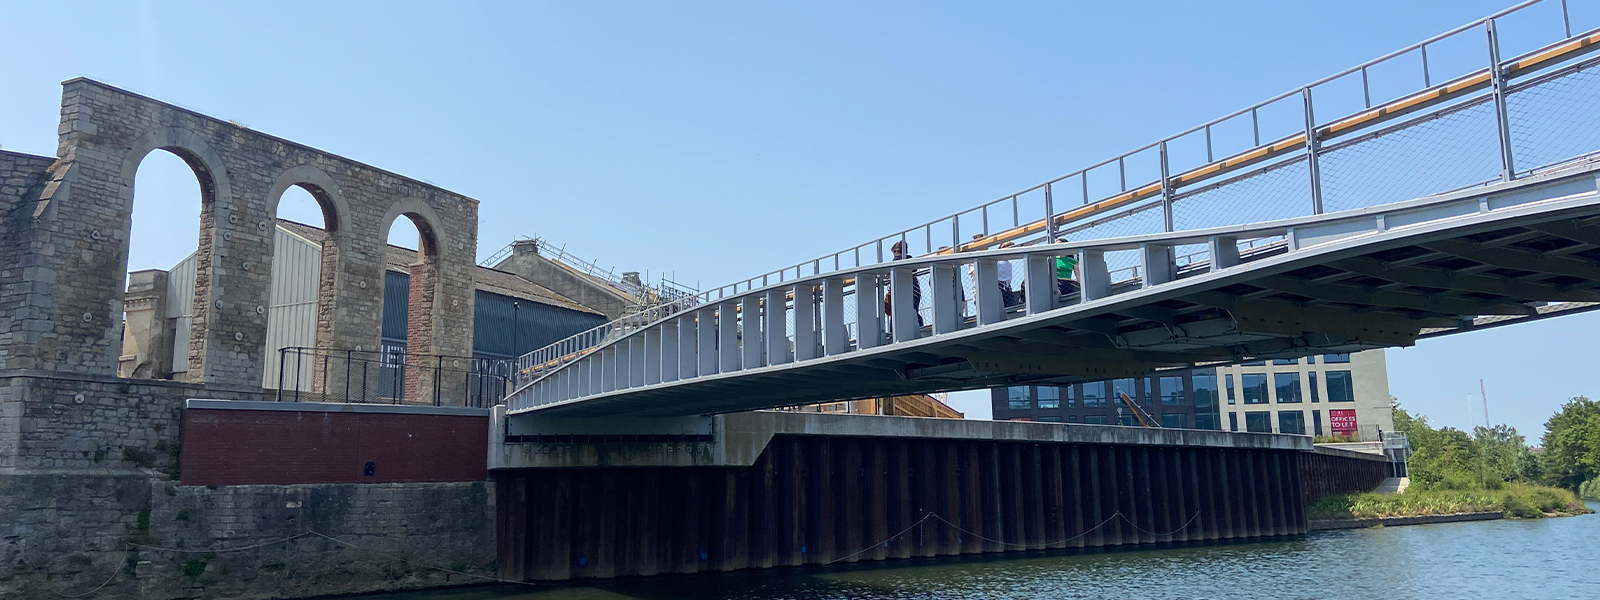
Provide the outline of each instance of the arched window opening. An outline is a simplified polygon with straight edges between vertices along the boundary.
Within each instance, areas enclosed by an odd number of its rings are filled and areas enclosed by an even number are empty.
[[[425,357],[433,345],[431,315],[436,278],[434,274],[436,242],[431,228],[417,216],[407,214],[393,221],[385,235],[390,245],[386,248],[380,341],[382,371],[379,396],[386,401],[424,403],[433,403],[432,387],[426,384],[433,378],[433,373],[424,371],[432,366]]]
[[[193,312],[202,208],[212,187],[203,173],[173,151],[155,150],[144,156],[135,172],[128,237],[122,344],[118,373],[122,377],[149,379],[188,379],[190,344],[189,325]]]
[[[324,251],[337,216],[328,206],[326,195],[322,190],[306,185],[294,185],[287,188],[277,200],[276,226],[273,232],[273,255],[266,323],[266,364],[263,370],[263,388],[287,391],[310,392],[322,388],[317,383],[316,354],[319,308],[322,298],[325,273]]]

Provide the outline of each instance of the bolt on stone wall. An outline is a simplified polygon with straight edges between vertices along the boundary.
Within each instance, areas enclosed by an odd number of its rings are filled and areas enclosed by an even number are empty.
[[[306,188],[317,198],[329,220],[317,345],[325,349],[377,349],[379,338],[386,231],[395,218],[411,218],[429,239],[425,263],[434,276],[432,302],[418,326],[431,330],[416,353],[470,356],[477,201],[443,189],[86,79],[65,82],[58,159],[23,198],[39,207],[33,219],[11,221],[21,250],[11,263],[33,266],[29,281],[50,281],[54,285],[29,287],[5,302],[31,308],[14,314],[12,329],[33,333],[27,346],[1,337],[0,356],[16,357],[25,368],[103,375],[115,374],[121,347],[121,318],[135,172],[145,155],[159,149],[179,155],[195,170],[202,192],[195,296],[171,301],[194,303],[190,339],[175,342],[189,347],[189,376],[196,382],[260,382],[263,364],[276,202],[290,185]]]

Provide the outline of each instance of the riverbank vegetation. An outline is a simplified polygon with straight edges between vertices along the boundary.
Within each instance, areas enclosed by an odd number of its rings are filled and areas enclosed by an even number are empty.
[[[1406,434],[1412,450],[1408,466],[1411,487],[1403,494],[1381,495],[1368,493],[1324,498],[1309,508],[1310,519],[1357,519],[1500,511],[1513,518],[1536,518],[1590,513],[1578,495],[1600,500],[1600,404],[1580,396],[1571,400],[1547,423],[1542,454],[1529,447],[1524,437],[1509,425],[1477,426],[1469,433],[1450,427],[1433,428],[1424,415],[1413,415],[1395,402],[1393,409],[1395,430]]]
[[[1325,497],[1307,508],[1308,518],[1314,520],[1337,519],[1361,519],[1503,511],[1508,518],[1536,518],[1585,514],[1591,511],[1584,506],[1573,492],[1558,488],[1526,484],[1511,483],[1493,490],[1479,489],[1409,489],[1405,493],[1385,495],[1369,493]]]

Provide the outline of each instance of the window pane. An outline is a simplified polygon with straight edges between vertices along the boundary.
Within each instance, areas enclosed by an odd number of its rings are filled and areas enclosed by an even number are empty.
[[[1103,382],[1096,382],[1092,383],[1083,384],[1083,407],[1105,407],[1106,403],[1105,388],[1107,383]]]
[[[1057,423],[1062,422],[1062,418],[1058,416],[1043,416],[1038,419],[1039,422],[1050,422]]]
[[[1217,383],[1214,371],[1201,373],[1197,372],[1192,377],[1194,402],[1197,409],[1210,408],[1217,406]]]
[[[1160,377],[1159,383],[1161,402],[1164,405],[1182,405],[1184,400],[1183,379],[1180,377]]]
[[[1008,406],[1010,409],[1023,410],[1030,408],[1031,402],[1029,395],[1029,387],[1013,386],[1008,389]]]
[[[1077,407],[1077,401],[1076,386],[1068,386],[1064,388],[1060,388],[1064,393],[1066,401],[1066,406],[1071,407]]]
[[[1327,354],[1323,355],[1323,361],[1325,364],[1340,363],[1350,363],[1350,354],[1345,353],[1343,354]]]
[[[1246,413],[1246,429],[1249,432],[1264,433],[1271,433],[1272,429],[1270,412],[1262,411],[1252,411]]]
[[[1317,374],[1314,370],[1307,373],[1308,380],[1307,380],[1310,396],[1310,401],[1316,403],[1320,401],[1320,391],[1318,388],[1318,381]]]
[[[1215,430],[1219,429],[1218,414],[1196,414],[1195,419],[1195,429]]]
[[[1283,411],[1279,412],[1279,427],[1280,433],[1288,434],[1305,435],[1304,412],[1298,411]]]
[[[1037,390],[1038,398],[1042,400],[1049,399],[1060,399],[1060,393],[1059,388],[1053,387],[1038,387]]]
[[[1326,373],[1329,402],[1353,402],[1354,398],[1351,371],[1328,371]]]
[[[1187,428],[1187,415],[1182,413],[1172,414],[1168,413],[1161,416],[1161,420],[1163,428],[1175,428],[1180,429]]]
[[[1105,415],[1089,415],[1084,417],[1084,423],[1087,424],[1102,424],[1100,425],[1108,424],[1108,417]]]
[[[1235,396],[1235,380],[1233,374],[1227,374],[1224,376],[1226,387],[1226,397],[1228,405],[1232,405],[1236,403]]]
[[[1122,426],[1138,426],[1139,424],[1136,418],[1132,415],[1118,415],[1118,424]]]
[[[1314,435],[1319,436],[1323,435],[1323,428],[1321,418],[1321,410],[1312,410],[1312,418],[1314,433]]]
[[[1242,392],[1244,404],[1266,404],[1269,399],[1267,387],[1267,374],[1242,374]]]
[[[1238,432],[1238,414],[1230,412],[1228,415],[1229,423],[1229,430],[1234,432]]]
[[[1299,403],[1302,401],[1299,377],[1299,373],[1276,373],[1274,376],[1278,403]]]
[[[1117,379],[1112,382],[1112,389],[1108,397],[1112,401],[1120,402],[1120,393],[1126,393],[1130,398],[1137,399],[1138,397],[1134,379]]]

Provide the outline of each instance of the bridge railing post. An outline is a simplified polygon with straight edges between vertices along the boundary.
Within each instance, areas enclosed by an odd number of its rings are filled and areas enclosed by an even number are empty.
[[[1515,167],[1511,135],[1508,113],[1506,85],[1502,65],[1496,20],[1491,19],[1486,22],[1486,31],[1490,62],[1490,79],[1496,114],[1499,145],[1502,165],[1501,181],[1511,181],[1515,176]]]
[[[1056,308],[1057,300],[1055,271],[1054,267],[1055,259],[1054,255],[1029,255],[1025,257],[1024,264],[1026,281],[1032,284],[1027,286],[1025,302],[1028,315],[1038,314]]]
[[[1220,236],[1208,238],[1208,244],[1210,267],[1212,271],[1228,268],[1238,265],[1240,261],[1237,238]]]
[[[848,333],[845,322],[844,297],[845,280],[841,278],[828,278],[823,281],[822,316],[823,350],[826,356],[835,356],[849,351]]]
[[[860,272],[855,275],[855,289],[857,320],[857,349],[863,349],[881,346],[884,340],[881,317],[882,311],[882,298],[880,290],[879,274],[874,272]]]
[[[793,319],[794,351],[796,360],[806,360],[820,357],[820,351],[818,344],[816,316],[816,285],[812,283],[801,283],[792,288],[793,300]]]
[[[639,366],[642,371],[641,377],[637,378],[639,385],[647,385],[656,384],[661,382],[666,365],[663,340],[665,332],[663,327],[653,327],[643,332],[638,338],[642,338],[643,346],[640,356],[641,360]]]
[[[1161,141],[1159,145],[1159,166],[1161,202],[1163,217],[1164,231],[1169,232],[1174,231],[1174,220],[1173,191],[1171,187],[1171,181],[1167,141]],[[1051,242],[1055,240],[1052,232]]]
[[[698,371],[697,340],[697,320],[694,313],[685,313],[677,318],[678,323],[676,344],[678,344],[677,358],[678,362],[678,379],[687,379],[695,377]]]
[[[626,358],[627,370],[626,387],[641,387],[646,384],[647,378],[646,373],[649,357],[647,353],[648,341],[647,331],[645,335],[636,335],[628,337],[628,353]]]
[[[791,351],[789,338],[787,332],[787,290],[780,288],[766,291],[763,312],[763,328],[765,335],[767,364],[785,364],[791,361]]]
[[[1080,253],[1079,268],[1082,274],[1081,291],[1083,303],[1110,296],[1110,275],[1103,251],[1095,250],[1085,250]]]
[[[658,382],[669,382],[676,381],[679,377],[679,323],[677,319],[664,322],[659,326],[660,332],[659,347],[660,359],[658,378]]]
[[[918,295],[913,292],[916,285],[914,269],[909,267],[897,267],[890,270],[890,301],[892,310],[891,319],[894,341],[899,342],[915,340],[920,334],[918,307],[916,303]]]
[[[1302,90],[1305,121],[1305,143],[1307,154],[1313,214],[1320,214],[1324,212],[1321,180],[1320,175],[1319,156],[1320,146],[1314,114],[1312,89],[1307,87]]]
[[[959,306],[965,304],[957,275],[960,264],[938,263],[931,266],[930,287],[929,291],[932,295],[933,334],[937,335],[955,332],[959,329]]]
[[[976,263],[976,275],[974,285],[975,289],[977,318],[979,326],[1003,322],[1005,313],[1005,300],[1001,293],[998,266],[999,261],[995,259],[978,259]]]
[[[719,373],[717,340],[718,328],[716,309],[709,305],[699,310],[695,313],[698,362],[698,375],[703,376]]]
[[[719,306],[716,325],[719,350],[718,370],[722,373],[737,371],[740,367],[740,360],[738,303],[732,300],[722,302]]]
[[[753,369],[764,365],[764,357],[761,324],[762,320],[761,296],[754,294],[748,294],[740,299],[740,342],[742,350],[742,363],[739,369]]]
[[[1176,274],[1175,261],[1172,245],[1146,243],[1141,245],[1141,258],[1143,269],[1143,287],[1149,287],[1173,281]]]

